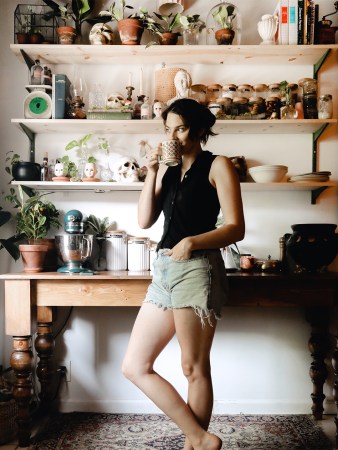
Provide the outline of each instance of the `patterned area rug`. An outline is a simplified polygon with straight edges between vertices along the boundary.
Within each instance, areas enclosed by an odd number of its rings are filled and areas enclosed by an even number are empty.
[[[127,449],[138,450],[183,450],[183,437],[177,427],[165,415],[153,414],[148,415],[130,414],[81,413],[75,412],[63,414],[59,413],[51,417],[41,432],[36,435],[30,448],[32,450],[123,450]],[[330,444],[326,437],[309,416],[303,415],[276,415],[272,416],[264,415],[214,415],[209,428],[223,440],[223,449],[276,450],[332,450]]]

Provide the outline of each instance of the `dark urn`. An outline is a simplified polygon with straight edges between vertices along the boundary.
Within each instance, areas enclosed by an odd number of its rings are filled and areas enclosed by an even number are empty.
[[[337,225],[335,224],[317,223],[319,224],[296,224],[291,226],[293,233],[287,236],[286,243],[286,249],[287,257],[291,259],[296,266],[295,272],[320,272],[325,271],[327,267],[335,258],[337,254],[338,244],[337,236],[335,232]]]
[[[41,166],[37,163],[31,162],[19,161],[12,166],[12,175],[15,181],[40,181],[41,173]]]

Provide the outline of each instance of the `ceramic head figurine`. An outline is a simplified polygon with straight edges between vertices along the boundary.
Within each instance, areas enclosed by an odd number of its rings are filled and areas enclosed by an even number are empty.
[[[84,170],[85,177],[88,178],[95,178],[95,176],[97,172],[95,163],[91,163],[90,162],[86,163]]]
[[[168,105],[172,103],[174,101],[181,98],[189,98],[190,94],[190,89],[192,82],[191,76],[190,75],[187,71],[183,70],[179,70],[176,74],[174,78],[174,83],[176,91],[176,96],[168,101],[167,103]]]
[[[57,164],[56,162],[54,169],[54,173],[56,177],[61,177],[65,176],[64,165],[63,163],[58,162]]]
[[[160,119],[162,114],[163,106],[161,102],[157,101],[156,100],[153,106],[153,109],[154,119]]]

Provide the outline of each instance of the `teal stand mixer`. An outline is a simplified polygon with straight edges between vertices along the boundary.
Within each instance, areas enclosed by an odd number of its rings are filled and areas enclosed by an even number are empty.
[[[67,234],[63,235],[55,235],[55,241],[58,255],[65,265],[57,269],[58,272],[65,273],[91,275],[95,273],[90,269],[83,267],[83,263],[91,256],[93,244],[93,235],[85,234],[86,223],[81,212],[77,210],[71,210],[64,216],[64,229]]]

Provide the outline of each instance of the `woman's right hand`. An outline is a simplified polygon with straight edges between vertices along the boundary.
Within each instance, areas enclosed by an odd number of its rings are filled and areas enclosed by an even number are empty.
[[[148,151],[146,156],[148,164],[148,170],[153,170],[151,171],[157,172],[159,168],[159,164],[160,158],[162,154],[161,148],[161,144],[158,144],[157,148],[155,149],[152,148]]]

